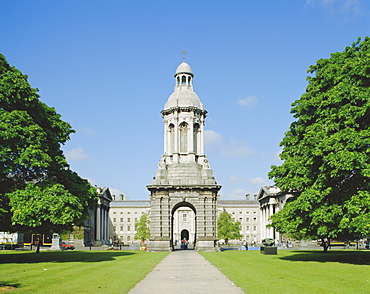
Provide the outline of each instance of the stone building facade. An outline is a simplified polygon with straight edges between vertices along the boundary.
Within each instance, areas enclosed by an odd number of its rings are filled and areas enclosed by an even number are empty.
[[[125,244],[138,243],[141,241],[135,239],[135,224],[143,213],[151,213],[151,205],[149,200],[115,200],[111,202],[110,213],[109,213],[111,224],[110,236],[114,242],[119,242]],[[235,221],[241,221],[241,228],[240,232],[243,236],[240,241],[246,241],[248,244],[259,243],[261,239],[260,235],[261,229],[260,209],[258,201],[246,199],[248,200],[218,200],[217,204],[217,216],[223,211],[227,211]],[[185,239],[192,243],[194,243],[196,231],[196,223],[195,221],[196,215],[192,209],[187,207],[182,207],[177,209],[173,216],[173,224],[172,239],[176,242]]]
[[[218,200],[218,209],[219,213],[225,211],[229,213],[232,217],[234,221],[238,221],[241,223],[240,232],[243,237],[242,240],[250,244],[260,243],[261,237],[261,220],[260,209],[259,204],[257,200]]]
[[[113,242],[118,242],[122,244],[138,243],[140,241],[135,239],[136,228],[136,224],[140,219],[141,215],[150,211],[150,200],[138,200],[134,201],[126,200],[115,200],[111,202],[109,215],[110,217],[110,236]]]
[[[269,218],[283,208],[288,198],[289,198],[293,195],[282,193],[278,187],[274,186],[265,186],[260,189],[258,194],[257,199],[259,203],[260,210],[261,228],[261,239],[267,238],[271,238],[277,240],[283,240],[283,236],[273,228],[268,227],[266,226],[270,223]]]
[[[98,196],[98,204],[95,210],[89,210],[89,214],[88,218],[85,223],[84,234],[84,246],[93,246],[110,245],[110,220],[109,213],[110,205],[112,198],[109,188],[104,187],[102,188],[97,188]]]

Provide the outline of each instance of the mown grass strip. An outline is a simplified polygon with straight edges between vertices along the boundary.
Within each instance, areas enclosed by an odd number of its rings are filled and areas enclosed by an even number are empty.
[[[200,253],[209,261],[218,268],[231,280],[248,294],[269,293],[370,293],[370,251],[355,251],[343,250],[329,251],[327,254],[320,251],[300,251],[280,250],[277,255],[263,255],[256,251],[242,251],[206,252]]]
[[[31,252],[0,252],[0,283],[3,287],[16,286],[15,293],[126,293],[148,274],[168,253],[161,252],[155,253],[149,253],[141,251],[66,251],[62,252],[43,252],[39,254]]]

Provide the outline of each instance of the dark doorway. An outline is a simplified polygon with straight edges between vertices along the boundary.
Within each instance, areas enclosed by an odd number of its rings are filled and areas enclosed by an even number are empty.
[[[181,231],[181,240],[187,240],[188,242],[189,238],[189,231],[185,229]]]

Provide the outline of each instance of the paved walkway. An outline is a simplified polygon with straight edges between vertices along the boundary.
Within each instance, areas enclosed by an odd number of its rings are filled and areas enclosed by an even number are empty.
[[[131,294],[163,294],[170,293],[183,294],[181,293],[192,294],[205,293],[209,294],[216,293],[239,294],[245,293],[240,288],[236,286],[220,271],[194,250],[184,250],[180,251],[173,251],[160,262],[151,272],[128,293]]]

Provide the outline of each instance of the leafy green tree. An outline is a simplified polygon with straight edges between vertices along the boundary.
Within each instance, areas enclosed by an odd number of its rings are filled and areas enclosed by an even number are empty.
[[[279,166],[273,166],[269,175],[282,191],[293,195],[282,210],[272,216],[272,226],[282,233],[302,237],[322,239],[325,252],[331,238],[344,240],[353,239],[370,234],[370,72],[370,38],[366,37],[362,42],[360,38],[342,52],[333,53],[330,58],[318,60],[316,65],[312,65],[309,69],[308,86],[301,98],[293,103],[291,112],[296,120],[291,125],[281,143],[283,150],[280,157],[284,162]]]
[[[139,222],[137,222],[136,227],[135,239],[137,240],[141,240],[143,242],[148,239],[150,238],[150,233],[149,224],[150,222],[148,213],[145,213],[141,215]]]
[[[240,222],[236,221],[234,221],[229,213],[225,211],[224,211],[219,215],[217,224],[218,226],[218,236],[220,239],[224,239],[226,244],[228,244],[229,239],[237,239],[239,240],[242,236],[240,233]]]
[[[31,88],[26,76],[14,67],[9,65],[4,56],[0,54],[0,136],[1,140],[0,149],[0,231],[30,231],[40,233],[71,231],[73,225],[81,226],[87,216],[88,208],[93,208],[97,200],[96,190],[85,180],[79,177],[75,172],[71,171],[61,148],[74,131],[68,123],[64,122],[54,109],[41,102],[37,93],[37,89]]]

